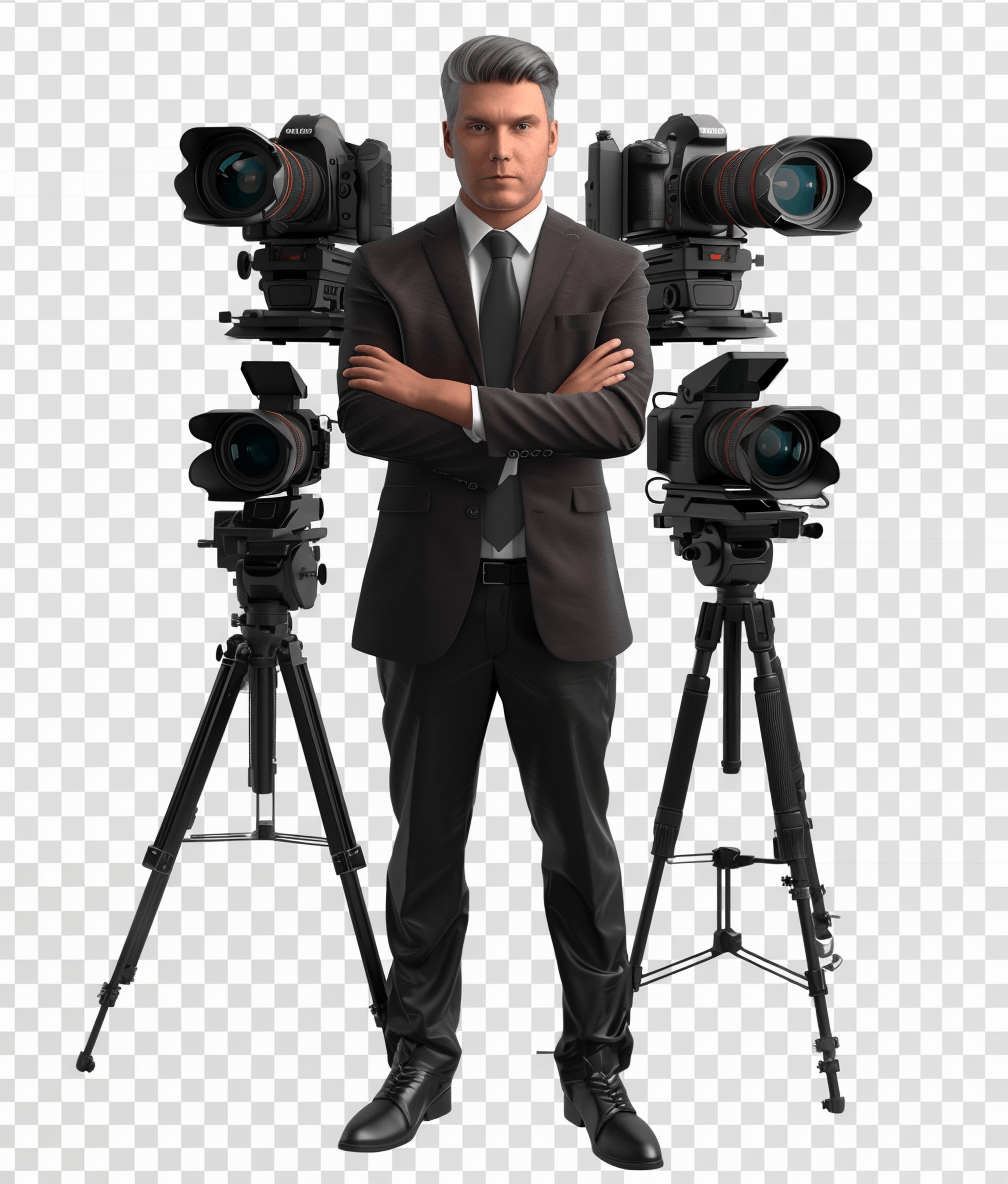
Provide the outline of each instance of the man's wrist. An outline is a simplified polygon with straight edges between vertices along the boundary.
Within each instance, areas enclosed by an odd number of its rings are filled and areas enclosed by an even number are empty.
[[[426,379],[422,394],[421,408],[449,421],[457,424],[465,429],[472,429],[472,401],[470,384],[450,380]]]

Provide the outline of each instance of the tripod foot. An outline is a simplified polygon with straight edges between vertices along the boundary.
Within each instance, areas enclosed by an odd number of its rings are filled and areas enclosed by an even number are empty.
[[[93,1071],[95,1067],[95,1062],[92,1056],[86,1052],[81,1052],[78,1057],[76,1063],[76,1069],[80,1072],[85,1072],[89,1073]]]
[[[843,1096],[835,1098],[827,1098],[822,1101],[822,1106],[824,1110],[836,1114],[843,1113],[845,1108],[845,1100]]]

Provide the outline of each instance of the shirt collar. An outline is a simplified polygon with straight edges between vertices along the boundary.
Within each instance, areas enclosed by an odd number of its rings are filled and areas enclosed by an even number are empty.
[[[476,246],[492,228],[476,215],[464,204],[459,196],[454,203],[463,250],[468,258]],[[548,209],[544,194],[537,207],[528,214],[507,228],[508,232],[512,234],[529,255],[535,247]]]

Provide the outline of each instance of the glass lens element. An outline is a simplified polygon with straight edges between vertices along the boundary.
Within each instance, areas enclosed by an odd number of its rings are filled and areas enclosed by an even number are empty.
[[[776,202],[785,215],[793,217],[804,217],[814,212],[823,201],[825,194],[825,180],[822,170],[812,161],[805,158],[784,161],[777,169],[773,178],[773,191]]]
[[[235,433],[230,444],[230,458],[237,472],[244,477],[253,479],[264,478],[276,467],[280,453],[279,443],[275,434],[264,424],[245,424]]]
[[[217,196],[226,207],[237,210],[245,209],[261,201],[267,187],[267,169],[261,158],[250,151],[228,151],[216,165],[213,175]]]
[[[769,424],[761,433],[756,441],[755,452],[755,459],[760,470],[767,475],[773,477],[786,476],[797,468],[802,456],[803,450],[801,437],[787,427],[776,424]]]

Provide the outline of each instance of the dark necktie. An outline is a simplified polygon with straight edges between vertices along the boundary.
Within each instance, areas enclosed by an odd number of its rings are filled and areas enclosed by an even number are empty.
[[[521,301],[511,259],[518,246],[516,238],[505,230],[491,230],[483,238],[491,257],[491,268],[482,292],[479,322],[480,337],[487,385],[497,387],[509,387],[521,316]],[[512,475],[488,494],[483,525],[483,536],[499,551],[518,534],[524,525],[520,488],[517,475]]]

